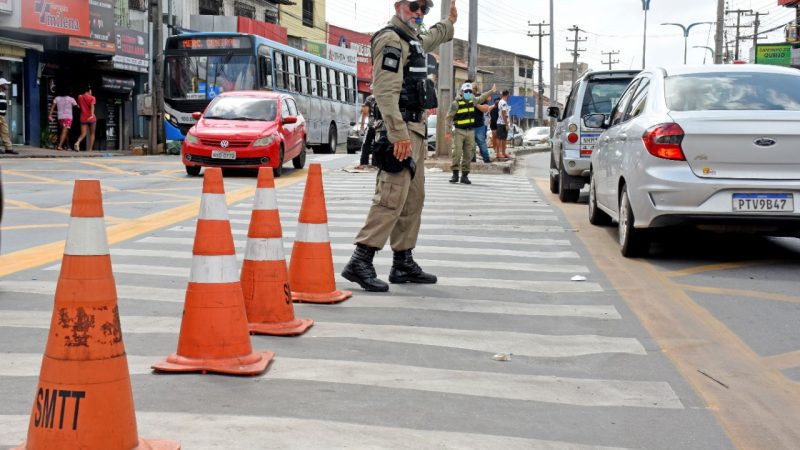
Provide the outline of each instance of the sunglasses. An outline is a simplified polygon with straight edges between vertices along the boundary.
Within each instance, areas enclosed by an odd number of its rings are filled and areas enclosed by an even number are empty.
[[[409,9],[411,12],[415,12],[419,10],[421,7],[423,15],[427,15],[430,10],[430,9],[427,5],[423,6],[419,4],[419,3],[415,1],[416,2],[410,2],[409,5]]]
[[[473,93],[473,91],[471,90],[465,90],[462,92],[467,93]]]

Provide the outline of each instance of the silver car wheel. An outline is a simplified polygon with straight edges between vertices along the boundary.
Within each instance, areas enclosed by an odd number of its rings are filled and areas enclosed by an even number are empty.
[[[624,247],[627,241],[628,223],[630,219],[628,212],[629,211],[628,202],[628,197],[627,192],[623,192],[619,208],[619,224],[618,229],[619,241],[620,245]]]

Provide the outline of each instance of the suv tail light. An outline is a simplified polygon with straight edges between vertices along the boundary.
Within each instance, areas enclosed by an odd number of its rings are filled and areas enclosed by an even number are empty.
[[[573,144],[577,142],[578,140],[578,136],[577,134],[573,132],[574,133],[569,133],[567,137],[569,143]]]
[[[682,150],[681,144],[684,137],[684,130],[676,123],[667,123],[654,126],[645,131],[642,137],[645,147],[650,154],[659,158],[671,160],[683,161],[687,160]]]

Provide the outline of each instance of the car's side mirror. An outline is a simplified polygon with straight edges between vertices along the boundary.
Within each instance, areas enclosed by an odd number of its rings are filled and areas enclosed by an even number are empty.
[[[298,119],[297,116],[287,116],[283,118],[282,123],[286,124],[290,124],[297,123]]]
[[[547,109],[547,113],[548,117],[558,118],[560,115],[560,111],[558,107],[548,107]]]
[[[606,125],[606,116],[603,114],[591,114],[584,116],[583,121],[585,127],[590,128],[597,128],[604,129],[608,128]]]
[[[193,119],[198,120],[202,117],[202,113],[200,112],[193,112],[191,116]]]

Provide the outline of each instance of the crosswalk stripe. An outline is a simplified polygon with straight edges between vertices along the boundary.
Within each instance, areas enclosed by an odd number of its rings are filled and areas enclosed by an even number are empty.
[[[472,433],[391,427],[289,417],[201,414],[137,411],[136,416],[139,434],[143,436],[160,436],[180,441],[184,449],[218,449],[231,448],[232,442],[239,448],[263,449],[320,448],[338,448],[411,450],[425,448],[445,448],[455,450],[463,450],[479,448],[491,448],[511,450],[625,450],[620,448],[578,444],[567,442]],[[30,415],[0,415],[0,445],[13,448],[25,439]]]
[[[646,355],[644,347],[635,338],[611,337],[592,335],[545,335],[514,332],[451,329],[412,326],[359,324],[331,322],[315,322],[314,326],[306,335],[310,338],[346,338],[417,345],[434,346],[491,353],[503,352],[532,357],[564,358],[607,353]],[[179,334],[181,317],[147,316],[125,316],[120,318],[124,334]],[[49,329],[51,313],[43,311],[0,310],[4,327]]]
[[[354,385],[486,397],[522,401],[530,401],[580,406],[599,407],[603,406],[683,409],[683,405],[669,384],[662,382],[609,380],[454,370],[390,364],[323,359],[288,358],[279,356],[262,379],[263,383],[278,380],[304,381]],[[37,376],[40,367],[41,355],[26,353],[0,354],[0,376]],[[129,373],[135,375],[152,373],[151,365],[158,360],[159,356],[141,356],[128,354]]]
[[[117,285],[117,296],[121,298],[143,301],[153,301],[179,303],[184,303],[185,290],[174,289],[170,288],[160,288],[148,286]],[[0,292],[10,292],[43,295],[53,298],[56,287],[56,282],[48,281],[4,281],[0,287]]]
[[[537,225],[524,225],[492,224],[490,228],[494,231],[536,233],[556,233],[565,232],[561,226]],[[452,231],[457,227],[466,227],[470,225],[462,224],[457,225],[451,224],[434,224],[423,222],[421,228],[421,232],[433,230],[445,230]],[[361,229],[364,225],[364,221],[352,222],[335,222],[329,222],[329,228],[354,229]],[[245,225],[249,225],[249,220],[241,219],[230,219],[230,224]],[[483,221],[475,220],[473,226],[477,227],[479,226],[483,227]],[[298,225],[292,222],[281,225],[284,227],[295,227]],[[169,231],[179,231],[181,226],[170,228]],[[237,230],[242,234],[246,234],[246,230]],[[193,230],[194,226],[189,228]]]
[[[469,205],[460,206],[452,205],[449,207],[442,207],[436,208],[436,212],[456,212],[462,214],[470,214],[483,213],[495,215],[501,215],[504,213],[509,213],[509,209],[504,207],[492,207],[474,208]],[[371,205],[368,201],[361,206],[344,206],[336,208],[336,212],[350,212],[367,214]],[[237,204],[229,207],[229,214],[234,215],[249,215],[253,208],[248,208],[242,204]],[[523,210],[517,210],[510,212],[516,214],[521,212],[544,213],[552,213],[554,209],[546,207],[538,207],[536,208],[527,208]],[[288,213],[299,213],[300,205],[293,205],[291,206],[285,206],[280,209],[281,214]],[[427,217],[427,212],[423,214]]]
[[[418,263],[427,267],[456,268],[477,269],[489,271],[494,270],[526,272],[557,273],[589,273],[587,266],[564,264],[532,264],[520,263],[508,264],[496,269],[489,267],[484,267],[486,261],[442,260],[438,260],[419,258],[414,258]],[[111,256],[123,256],[153,258],[191,259],[192,255],[189,249],[182,251],[156,250],[117,248],[111,248]],[[387,252],[377,254],[374,260],[374,266],[390,266],[392,262],[392,254]],[[333,259],[334,263],[346,264],[351,257],[334,255]],[[180,244],[191,245],[191,238],[172,238],[182,240]],[[241,248],[245,246],[245,241],[235,241],[234,245]],[[240,251],[237,257],[240,261],[243,258]],[[287,262],[290,255],[286,255]]]
[[[425,215],[425,221],[432,221],[465,222],[473,222],[477,224],[488,222],[529,221],[552,221],[559,220],[553,215],[542,214],[520,215],[497,215],[493,214],[490,216],[485,215],[463,216],[455,214],[435,215]],[[360,214],[356,213],[344,214],[327,214],[327,218],[331,223],[335,223],[335,219],[358,219],[362,220],[366,219],[367,215],[366,211]],[[288,212],[280,211],[281,220],[297,220],[298,212]],[[250,216],[251,212],[247,211],[232,210],[229,212],[231,216]],[[249,219],[231,219],[231,223],[249,223]]]

